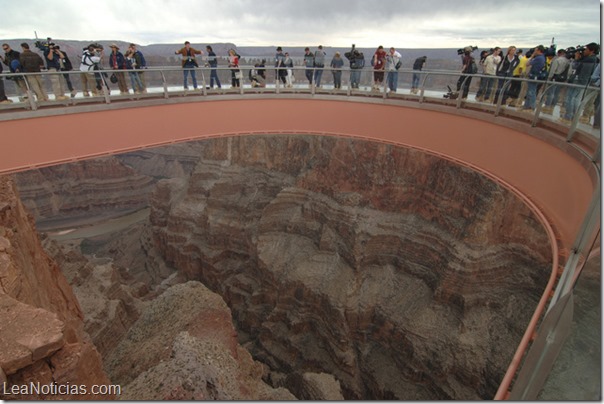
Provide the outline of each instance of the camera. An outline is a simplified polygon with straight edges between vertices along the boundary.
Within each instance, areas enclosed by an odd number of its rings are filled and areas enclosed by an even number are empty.
[[[47,48],[53,49],[53,48],[55,45],[50,37],[47,37],[46,41],[44,41],[36,40],[34,43],[35,46],[42,51],[43,51]]]
[[[470,52],[470,53],[478,49],[478,47],[476,46],[466,46],[466,47],[458,49],[457,52],[458,55],[462,55],[466,52]]]
[[[566,49],[566,57],[569,59],[573,59],[575,58],[577,53],[580,53],[578,54],[582,55],[584,50],[585,50],[585,46],[581,45],[577,45],[576,47],[570,47]]]

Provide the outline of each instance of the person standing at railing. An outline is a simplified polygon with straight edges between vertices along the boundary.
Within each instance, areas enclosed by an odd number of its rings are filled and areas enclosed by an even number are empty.
[[[143,93],[147,92],[144,72],[142,70],[147,68],[146,62],[145,58],[143,54],[140,50],[137,50],[137,45],[132,43],[131,43],[129,47],[134,53],[134,57],[136,61],[136,65],[133,67],[136,69],[144,88]]]
[[[34,53],[30,50],[29,44],[25,43],[21,43],[22,51],[19,60],[24,73],[40,73],[44,63],[43,59],[38,54]],[[26,79],[29,84],[30,88],[36,95],[38,101],[47,101],[48,97],[44,89],[42,78],[39,74],[27,76]]]
[[[1,76],[0,79],[0,104],[8,104],[12,103],[12,100],[8,99],[5,92],[4,80]],[[4,73],[3,72],[3,67],[1,62],[0,64],[0,74]]]
[[[544,54],[546,48],[542,45],[538,45],[533,51],[533,53],[527,62],[527,68],[529,68],[528,78],[530,79],[527,85],[527,90],[526,97],[522,111],[530,113],[534,111],[536,102],[538,82],[537,81],[543,73],[544,69],[546,69],[546,62]]]
[[[194,48],[192,48],[189,41],[184,42],[185,46],[179,50],[174,53],[178,55],[181,55],[182,59],[183,75],[183,86],[185,90],[188,90],[188,83],[187,81],[189,73],[192,79],[194,89],[198,89],[195,70],[198,66],[195,55],[201,55],[203,52]]]
[[[84,73],[81,74],[81,80],[82,84],[83,94],[86,98],[90,96],[89,89],[92,91],[93,95],[97,95],[96,82],[92,80],[94,77],[92,74],[96,67],[100,61],[100,56],[96,52],[96,50],[93,43],[86,48],[84,50],[81,58],[80,71]]]
[[[461,98],[463,99],[467,99],[471,82],[472,80],[472,75],[477,73],[477,68],[476,63],[472,54],[473,48],[470,46],[466,46],[463,51],[461,75],[458,80],[457,85],[457,92],[462,91]]]
[[[495,47],[492,53],[485,58],[483,63],[484,69],[484,74],[488,76],[493,76],[493,78],[482,78],[481,85],[478,92],[476,96],[476,101],[481,101],[488,102],[491,98],[494,87],[497,67],[502,60],[500,55],[501,51],[500,47]]]
[[[140,94],[145,92],[145,88],[140,77],[139,72],[135,71],[136,67],[136,63],[135,52],[129,47],[124,56],[126,63],[126,68],[128,72],[130,78],[133,91],[136,94]]]
[[[547,91],[545,105],[542,110],[543,113],[552,114],[554,109],[558,102],[561,86],[559,83],[563,83],[567,81],[570,68],[570,61],[566,56],[566,50],[562,49],[557,51],[557,55],[553,60],[550,66],[548,77],[548,81],[554,86]]]
[[[285,65],[287,73],[286,80],[286,87],[291,88],[293,87],[293,84],[295,79],[293,69],[293,61],[289,54],[290,53],[285,52]]]
[[[276,74],[277,80],[281,81],[283,85],[287,85],[287,71],[285,63],[286,58],[282,51],[282,47],[278,46],[276,50],[275,61]]]
[[[73,66],[67,54],[60,49],[60,46],[57,45],[55,49],[59,52],[61,71],[66,72],[73,70]],[[74,88],[71,79],[70,74],[67,73],[63,73],[63,77],[66,83],[68,89],[72,99],[76,96],[77,92]]]
[[[380,45],[375,52],[372,59],[373,73],[373,82],[372,91],[380,91],[384,80],[384,74],[386,58],[386,53],[382,45]]]
[[[351,51],[345,53],[344,56],[349,60],[350,66],[350,85],[352,89],[358,89],[360,85],[361,71],[365,65],[365,61],[363,53],[359,52],[353,43]]]
[[[230,49],[228,53],[229,53],[229,68],[231,68],[231,72],[232,78],[231,84],[233,88],[239,88],[241,85],[242,73],[239,67],[239,60],[240,56],[236,52],[234,49]]]
[[[423,56],[418,58],[414,61],[413,68],[414,71],[412,79],[412,87],[410,92],[413,94],[417,94],[419,86],[420,77],[420,73],[415,73],[415,71],[420,71],[424,68],[426,64],[427,56]]]
[[[312,84],[313,79],[314,59],[314,54],[311,53],[309,48],[307,46],[305,49],[304,60],[304,64],[306,68],[305,75],[308,80],[310,87]]]
[[[325,63],[325,58],[326,54],[323,50],[322,45],[319,45],[317,50],[314,54],[314,68],[315,66],[314,77],[315,85],[318,89],[321,85],[321,80]]]
[[[593,129],[600,129],[601,125],[601,101],[599,95],[594,102],[594,116]],[[601,87],[601,73],[600,62],[596,66],[591,78],[591,82],[592,86],[597,87],[599,90]]]
[[[586,90],[590,82],[591,77],[598,62],[596,56],[599,51],[599,45],[592,42],[584,47],[582,52],[578,50],[576,52],[578,59],[576,69],[569,79],[569,83],[580,85],[585,88],[568,88],[567,93],[567,102],[566,109],[561,121],[566,124],[570,124],[574,116],[577,112]]]
[[[388,87],[390,93],[396,93],[397,89],[398,81],[398,71],[400,68],[402,63],[401,60],[401,54],[392,47],[391,47],[386,57],[386,71],[388,72],[387,79]]]
[[[341,85],[342,69],[344,62],[341,56],[340,52],[336,52],[334,56],[331,61],[330,66],[333,70],[332,71],[334,83],[334,89],[341,89]]]
[[[210,68],[210,88],[213,89],[215,84],[219,90],[221,88],[221,84],[218,76],[217,71],[218,62],[216,54],[214,52],[212,47],[208,45],[206,49],[208,56],[207,63]]]
[[[501,60],[496,69],[496,74],[498,78],[499,76],[497,87],[495,94],[493,98],[493,103],[497,103],[503,89],[510,77],[512,77],[513,73],[517,66],[519,62],[519,60],[516,54],[516,46],[509,46],[507,50],[506,54]],[[506,103],[509,96],[509,86],[505,91],[502,98],[502,105]]]
[[[111,52],[109,56],[109,65],[111,70],[126,70],[126,63],[124,55],[119,51],[119,47],[115,43],[110,45]],[[129,89],[126,82],[125,76],[123,72],[116,72],[112,74],[114,74],[117,79],[117,84],[121,94],[129,94]]]
[[[56,47],[54,43],[50,42],[48,45],[43,48],[44,56],[47,65],[47,69],[50,73],[50,79],[54,96],[56,100],[66,100],[70,98],[65,96],[65,88],[63,83],[59,74],[52,74],[61,71],[60,52]]]
[[[0,58],[5,65],[9,68],[10,73],[18,73],[22,72],[22,68],[20,62],[19,63],[20,52],[11,49],[10,45],[5,42],[2,46],[5,53],[4,59]],[[20,93],[20,99],[22,100],[23,97],[27,97],[27,87],[23,76],[15,76],[11,79],[15,82],[17,88]]]

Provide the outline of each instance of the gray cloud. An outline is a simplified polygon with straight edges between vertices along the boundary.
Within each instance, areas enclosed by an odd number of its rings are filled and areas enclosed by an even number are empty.
[[[0,36],[5,38],[32,37],[34,29],[42,36],[70,39],[126,40],[145,44],[152,43],[181,42],[186,39],[201,42],[233,42],[240,45],[315,45],[319,43],[335,46],[347,46],[352,42],[373,47],[377,42],[402,47],[455,47],[473,43],[481,47],[514,44],[525,46],[548,42],[553,35],[565,46],[599,40],[600,32],[600,5],[592,0],[521,0],[257,0],[100,0],[96,2],[77,0],[29,0],[25,2],[3,2],[4,19],[0,29]]]

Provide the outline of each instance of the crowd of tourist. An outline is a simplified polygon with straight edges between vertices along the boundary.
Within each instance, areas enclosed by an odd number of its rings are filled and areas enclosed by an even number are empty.
[[[477,62],[473,55],[475,47],[468,47],[458,51],[462,59],[461,75],[457,84],[457,95],[466,100],[474,73],[481,76],[475,100],[479,102],[498,102],[530,112],[534,111],[539,91],[544,91],[544,81],[599,86],[600,68],[598,59],[599,45],[591,43],[583,47],[555,51],[555,47],[546,48],[540,45],[525,53],[512,45],[504,51],[499,46],[481,53]],[[107,58],[101,44],[90,44],[82,53],[79,68],[83,95],[87,97],[110,92],[109,82],[116,84],[121,94],[129,94],[128,77],[130,86],[135,94],[146,93],[145,74],[146,62],[142,53],[132,43],[123,54],[118,45],[112,44]],[[302,60],[308,85],[321,88],[324,69],[328,67],[333,77],[333,88],[341,89],[345,60],[348,60],[350,88],[358,90],[361,80],[361,72],[366,68],[365,55],[353,45],[350,51],[344,53],[336,52],[329,63],[322,45],[314,51],[306,47]],[[67,72],[75,69],[65,52],[49,39],[45,42],[37,41],[35,46],[42,51],[42,55],[31,51],[29,43],[21,43],[21,52],[15,51],[6,43],[2,45],[4,57],[0,56],[0,74],[4,63],[11,73],[38,73],[45,69],[51,72]],[[371,91],[381,91],[385,82],[389,92],[397,92],[399,70],[402,64],[402,55],[393,46],[387,51],[380,45],[369,59],[373,73]],[[542,112],[552,114],[555,106],[561,103],[561,118],[565,123],[572,119],[584,94],[580,88],[555,86],[546,93]],[[188,40],[183,47],[173,52],[182,58],[183,88],[189,90],[189,76],[194,90],[198,88],[196,69],[200,67],[196,56],[205,55],[203,51],[193,48]],[[275,77],[284,87],[291,88],[295,83],[294,62],[288,53],[278,46],[274,59]],[[26,100],[29,87],[39,101],[49,100],[41,75],[11,76],[20,94],[20,100]],[[64,100],[77,95],[71,80],[76,76],[66,74],[49,74],[54,100]],[[231,87],[239,88],[244,76],[239,63],[241,57],[233,48],[228,51],[228,67],[231,72]],[[223,88],[217,73],[218,59],[211,46],[206,46],[205,66],[210,68],[210,88]],[[253,87],[266,87],[266,59],[250,68],[249,79]],[[412,67],[413,74],[410,92],[416,95],[420,87],[420,71],[426,66],[427,56],[415,59]],[[586,108],[582,120],[588,120],[599,107],[599,100]],[[4,81],[0,78],[0,103],[11,103],[4,92]],[[104,59],[113,72],[109,75],[103,71],[101,64]],[[513,78],[527,78],[532,80],[509,80]]]

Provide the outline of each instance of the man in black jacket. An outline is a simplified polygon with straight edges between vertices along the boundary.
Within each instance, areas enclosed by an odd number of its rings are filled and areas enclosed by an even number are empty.
[[[56,45],[56,49],[58,52],[60,60],[61,71],[72,71],[73,67],[71,62],[66,53],[60,50],[60,46]],[[64,72],[63,76],[65,80],[71,95],[71,99],[75,97],[77,93],[74,89],[73,85],[70,79],[70,74]]]

